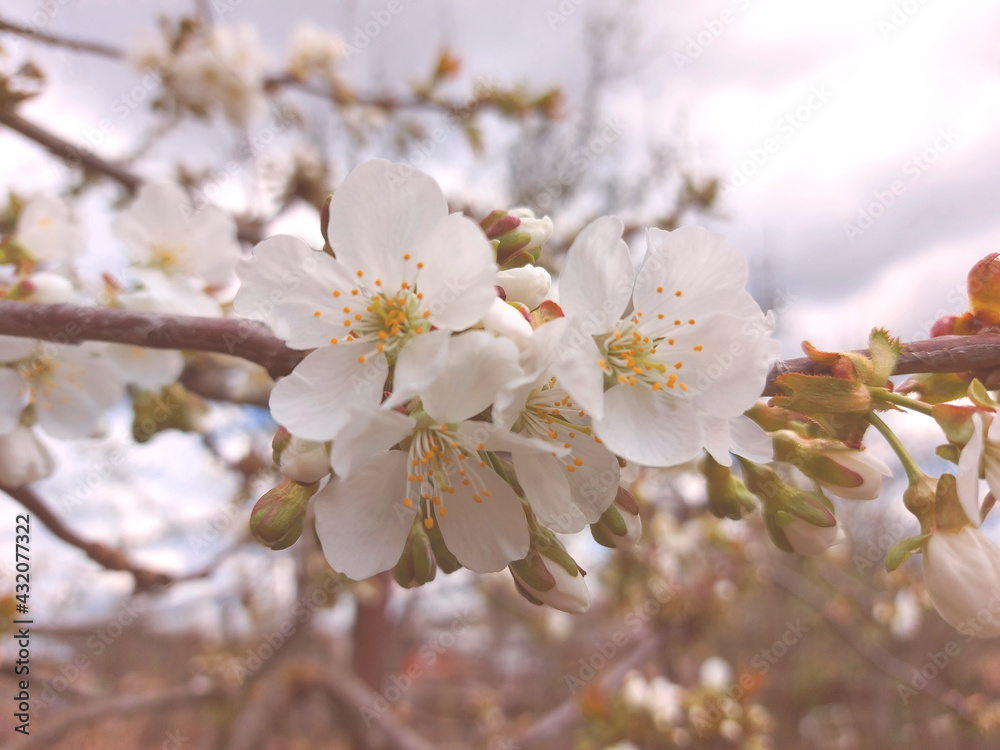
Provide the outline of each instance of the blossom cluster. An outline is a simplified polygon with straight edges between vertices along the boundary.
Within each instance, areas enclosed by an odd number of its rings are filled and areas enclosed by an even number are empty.
[[[239,263],[235,311],[264,321],[289,347],[312,351],[271,392],[270,411],[283,430],[275,440],[275,458],[290,483],[278,487],[260,508],[255,532],[288,542],[274,525],[280,503],[312,501],[319,538],[332,567],[357,580],[391,568],[404,585],[416,585],[460,566],[482,573],[510,568],[522,595],[576,612],[588,606],[581,572],[554,535],[591,528],[609,544],[632,545],[638,533],[638,508],[621,484],[629,465],[668,467],[692,460],[704,451],[727,466],[732,452],[766,462],[771,456],[771,439],[743,414],[761,394],[770,363],[773,324],[746,291],[747,266],[742,254],[723,237],[700,227],[647,231],[647,251],[636,273],[619,218],[602,217],[581,230],[566,254],[554,302],[548,272],[536,264],[553,224],[524,210],[494,212],[480,224],[450,210],[435,180],[409,166],[375,159],[355,168],[329,201],[322,253],[291,236],[270,237]]]
[[[82,230],[65,201],[46,194],[30,200],[20,211],[14,232],[0,245],[0,297],[16,301],[117,307],[149,312],[220,317],[222,312],[217,292],[230,284],[240,251],[234,219],[212,205],[195,211],[183,189],[170,182],[144,184],[131,204],[115,215],[112,230],[128,251],[128,267],[122,275],[105,274],[100,280],[82,276],[76,267],[85,248]],[[56,466],[37,429],[57,439],[85,438],[101,432],[103,415],[122,400],[129,385],[142,389],[157,389],[176,382],[185,363],[180,352],[92,342],[76,345],[63,341],[0,336],[0,484],[19,487],[50,475]]]

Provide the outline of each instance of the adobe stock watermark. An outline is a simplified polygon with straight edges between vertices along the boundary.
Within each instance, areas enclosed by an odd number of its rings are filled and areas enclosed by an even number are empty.
[[[933,141],[930,145],[904,162],[901,171],[906,180],[900,179],[894,180],[886,189],[874,191],[872,200],[865,206],[857,209],[857,219],[853,222],[844,223],[843,227],[847,240],[852,245],[871,228],[896,205],[898,198],[905,194],[938,160],[946,152],[958,141],[958,135],[953,126],[939,128]]]
[[[893,4],[889,16],[878,21],[878,29],[884,42],[903,28],[920,9],[926,5],[927,0],[905,0]]]
[[[834,93],[827,83],[811,86],[808,94],[801,103],[778,118],[773,126],[774,134],[765,138],[761,144],[747,149],[746,158],[733,168],[730,179],[723,189],[724,194],[740,188],[776,154],[781,150],[782,146],[793,138],[805,124],[809,122],[817,112],[823,109]]]
[[[732,7],[721,11],[718,16],[703,23],[703,28],[695,34],[688,37],[682,52],[674,52],[673,58],[675,64],[680,70],[691,64],[701,56],[737,19],[737,14],[733,9],[740,11],[744,10],[750,5],[750,0],[733,0]]]
[[[596,678],[600,671],[613,661],[621,649],[627,646],[635,635],[639,634],[647,623],[678,593],[678,587],[669,582],[660,580],[651,585],[652,596],[629,611],[622,620],[623,625],[610,636],[601,642],[593,643],[593,652],[587,657],[581,657],[578,661],[578,667],[575,673],[565,675],[563,681],[570,695],[575,695],[588,683]]]
[[[787,620],[782,635],[766,648],[760,650],[749,660],[754,672],[744,672],[737,681],[728,687],[722,688],[719,695],[708,698],[703,705],[694,707],[689,714],[695,730],[701,735],[716,726],[729,715],[726,709],[726,702],[739,703],[759,682],[759,678],[765,675],[796,646],[810,629],[799,621]]]
[[[585,4],[586,0],[561,0],[556,7],[547,9],[545,13],[545,18],[551,30],[555,31],[556,29],[567,21]]]

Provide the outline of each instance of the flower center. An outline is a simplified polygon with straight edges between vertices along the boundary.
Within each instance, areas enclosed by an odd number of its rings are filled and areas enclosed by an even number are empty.
[[[186,250],[186,246],[182,243],[173,244],[167,243],[154,243],[151,247],[152,257],[151,266],[166,271],[181,271],[180,259]]]
[[[39,405],[43,408],[47,409],[51,407],[51,399],[58,386],[54,373],[65,365],[61,362],[48,357],[36,356],[22,362],[17,366],[18,372],[25,384],[30,405]],[[76,378],[84,373],[84,368],[74,365],[68,365],[69,371],[66,377],[67,382],[79,389],[84,390]],[[68,401],[68,395],[64,393],[59,396],[59,401]]]
[[[657,392],[664,389],[684,392],[689,389],[680,372],[685,364],[674,338],[663,336],[653,338],[643,333],[641,326],[641,312],[631,319],[618,321],[612,333],[602,337],[595,337],[598,348],[605,354],[598,362],[608,379],[619,384],[634,387],[642,383]],[[699,344],[692,347],[693,352],[702,352],[703,346]],[[683,321],[674,320],[677,326],[683,325]],[[690,319],[687,324],[694,325],[696,320]]]
[[[600,443],[600,439],[592,435],[588,417],[584,411],[574,407],[571,396],[552,378],[547,383],[531,392],[521,414],[512,427],[512,431],[532,437],[547,440],[569,450],[569,454],[559,458],[567,472],[572,473],[584,465],[583,459],[573,455],[574,442],[581,435]]]
[[[457,484],[472,488],[474,502],[480,503],[490,494],[471,466],[486,467],[486,460],[479,454],[483,449],[483,443],[473,447],[458,434],[456,426],[440,424],[417,427],[408,450],[409,468],[406,492],[403,502],[406,507],[412,507],[414,501],[421,503],[424,509],[424,523],[427,528],[433,527],[434,510],[442,516],[446,515],[443,496],[455,494]]]

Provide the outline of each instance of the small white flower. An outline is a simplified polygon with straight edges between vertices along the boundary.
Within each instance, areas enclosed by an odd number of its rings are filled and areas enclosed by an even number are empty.
[[[672,232],[648,229],[646,258],[634,280],[627,246],[622,239],[623,223],[617,217],[604,217],[586,226],[571,246],[560,280],[560,303],[570,323],[560,346],[562,360],[555,371],[562,384],[593,418],[596,434],[618,455],[645,465],[672,466],[695,458],[706,443],[706,419],[729,420],[742,414],[759,397],[769,370],[771,324],[746,290],[747,266],[742,254],[722,236],[698,227],[683,227]],[[634,307],[630,315],[622,317],[631,299]],[[614,384],[605,392],[606,381]]]
[[[198,278],[211,285],[223,285],[230,280],[240,251],[235,222],[227,213],[210,204],[195,210],[183,188],[171,182],[144,183],[132,204],[115,218],[113,228],[116,235],[129,249],[132,261],[138,265],[159,270],[166,274]]]
[[[0,435],[12,433],[18,426],[23,408],[29,404],[34,406],[37,423],[50,435],[57,438],[87,437],[97,429],[101,416],[124,395],[124,383],[116,368],[101,356],[102,346],[90,343],[74,346],[3,336],[0,340]]]
[[[287,65],[288,72],[298,78],[304,80],[316,75],[327,84],[332,85],[338,81],[339,69],[345,50],[345,43],[342,37],[334,32],[329,32],[310,22],[302,22],[295,27],[290,44],[291,50]]]
[[[18,241],[36,261],[56,265],[68,265],[82,253],[84,245],[83,236],[78,225],[72,217],[69,206],[60,198],[50,195],[40,195],[26,204],[19,217],[15,232]]]
[[[536,309],[544,299],[551,286],[551,276],[547,270],[537,266],[530,265],[512,269],[499,271],[497,279],[497,285],[503,288],[507,301],[523,303],[530,310]]]
[[[733,684],[733,670],[729,663],[724,659],[720,657],[711,657],[703,662],[699,671],[699,682],[704,686],[715,689],[721,690]]]
[[[328,235],[336,260],[292,237],[272,237],[257,245],[251,258],[240,262],[238,271],[242,284],[233,304],[238,313],[263,319],[290,348],[317,348],[272,390],[270,405],[275,419],[298,437],[320,441],[333,440],[348,418],[351,408],[379,405],[389,367],[395,364],[392,405],[420,394],[429,412],[438,413],[432,404],[450,398],[448,372],[463,381],[475,378],[476,393],[468,397],[488,407],[501,382],[518,373],[516,345],[481,331],[454,337],[450,334],[481,322],[496,298],[496,268],[489,243],[477,225],[466,217],[448,212],[447,202],[434,180],[408,166],[376,160],[364,163],[352,172],[332,197]]]
[[[19,425],[7,435],[0,434],[0,484],[12,487],[23,486],[45,478],[51,475],[55,468],[55,461],[48,450],[31,428]]]
[[[312,484],[327,476],[330,472],[330,459],[328,450],[325,443],[303,440],[292,435],[288,443],[281,452],[279,460],[279,469],[284,476],[302,484]]]
[[[165,68],[171,56],[171,52],[164,34],[158,29],[151,29],[147,27],[140,27],[133,32],[126,49],[126,59],[130,65],[139,70],[154,70],[159,71]]]
[[[937,531],[932,534],[925,547],[923,568],[925,584],[933,605],[944,620],[964,634],[973,634],[977,637],[990,638],[1000,635],[1000,617],[992,607],[1000,598],[1000,549],[977,528],[968,525],[957,532]]]

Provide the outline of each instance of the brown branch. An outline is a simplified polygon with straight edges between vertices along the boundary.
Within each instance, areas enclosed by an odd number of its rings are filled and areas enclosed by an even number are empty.
[[[263,366],[274,379],[289,374],[308,352],[288,348],[264,325],[250,320],[234,318],[208,318],[150,313],[112,308],[91,308],[65,304],[50,305],[0,300],[0,334],[50,340],[65,344],[75,344],[90,340],[126,344],[150,348],[213,352],[232,355]],[[933,373],[955,373],[1000,368],[1000,334],[979,334],[970,336],[944,336],[905,344],[894,374]],[[824,374],[830,369],[805,357],[776,362],[769,375],[762,396],[777,395],[776,378],[787,373]]]
[[[167,586],[175,580],[171,575],[134,566],[122,551],[100,543],[86,540],[65,525],[59,517],[28,487],[7,487],[0,484],[0,490],[19,503],[56,536],[68,544],[81,550],[92,560],[107,569],[129,572],[133,577],[138,591]]]
[[[5,20],[0,17],[0,31],[11,33],[38,42],[58,46],[75,51],[87,52],[114,59],[124,58],[124,53],[120,50],[101,43],[74,39],[38,30],[29,26]]]
[[[191,350],[229,354],[261,365],[275,378],[288,374],[307,353],[288,348],[262,324],[245,319],[224,319],[157,314],[113,308],[90,308],[64,304],[48,305],[0,300],[0,334],[43,339],[63,344],[74,344],[89,340],[119,343],[155,349]]]

